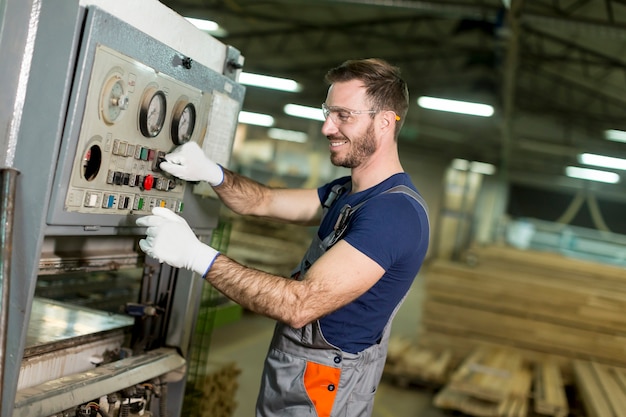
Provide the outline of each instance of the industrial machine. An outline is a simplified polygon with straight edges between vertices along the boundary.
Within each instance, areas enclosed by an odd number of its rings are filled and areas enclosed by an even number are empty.
[[[164,155],[185,142],[196,141],[207,155],[220,164],[228,164],[245,89],[237,81],[244,60],[239,51],[196,29],[182,17],[156,1],[124,2],[89,0],[56,2],[35,0],[4,7],[4,33],[10,33],[10,11],[28,13],[29,27],[25,40],[26,49],[13,57],[23,88],[17,87],[19,109],[12,125],[17,126],[4,143],[5,155],[13,155],[14,164],[3,170],[1,203],[2,215],[2,395],[1,412],[3,417],[181,416],[189,363],[191,340],[204,282],[191,272],[172,268],[145,256],[136,245],[145,232],[134,224],[137,217],[149,214],[153,207],[167,207],[183,216],[202,240],[208,242],[218,222],[219,203],[206,185],[185,183],[161,171],[158,166]]]

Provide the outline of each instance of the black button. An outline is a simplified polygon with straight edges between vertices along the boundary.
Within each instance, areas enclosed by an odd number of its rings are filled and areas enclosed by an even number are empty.
[[[335,389],[335,385],[333,384],[329,384],[327,388],[330,391],[334,391]]]
[[[342,360],[341,356],[335,356],[334,358],[334,362],[337,364],[339,364]]]

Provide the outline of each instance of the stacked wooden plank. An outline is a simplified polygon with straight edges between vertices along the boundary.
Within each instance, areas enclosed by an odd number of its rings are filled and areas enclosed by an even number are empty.
[[[421,347],[439,350],[454,347],[456,360],[465,356],[479,345],[509,346],[524,350],[532,360],[541,360],[544,355],[555,358],[561,367],[572,359],[592,360],[618,366],[626,364],[626,271],[622,268],[563,257],[557,254],[518,250],[510,248],[492,247],[474,250],[475,265],[439,260],[430,264],[425,272],[425,293],[419,342]]]
[[[205,377],[201,384],[195,384],[202,390],[201,394],[193,406],[195,415],[202,417],[230,417],[234,414],[237,404],[235,399],[237,390],[239,385],[238,381],[238,377],[241,371],[234,362],[224,364],[210,363]]]
[[[239,216],[229,211],[225,211],[223,217],[232,221],[232,227],[228,252],[229,256],[244,265],[282,276],[289,276],[300,261],[307,249],[311,240],[313,229],[301,226],[272,222],[264,219],[247,216]]]
[[[422,349],[408,340],[403,338],[392,337],[389,342],[387,358],[384,371],[386,376],[392,379],[397,384],[401,386],[407,386],[411,384],[430,385],[438,387],[446,381],[450,371],[450,366],[452,354],[450,350],[439,352],[434,352],[426,349]]]
[[[563,381],[560,368],[554,360],[548,358],[534,364],[534,381],[533,388],[534,410],[539,414],[557,417],[566,417],[569,413],[569,404],[565,393]]]
[[[469,415],[483,417],[524,417],[528,415],[529,399],[532,380],[532,373],[519,352],[505,349],[477,348],[473,353],[469,355],[452,375],[448,383],[434,398],[434,403],[437,407],[460,411]]]
[[[599,363],[588,361],[575,361],[573,366],[576,379],[576,385],[583,402],[588,417],[620,417],[625,415],[626,411],[626,369],[598,364]]]

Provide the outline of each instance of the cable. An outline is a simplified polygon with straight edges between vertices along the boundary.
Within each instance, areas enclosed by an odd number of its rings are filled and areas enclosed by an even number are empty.
[[[584,190],[579,190],[569,206],[561,216],[561,217],[556,220],[557,223],[564,224],[569,224],[574,218],[580,209],[585,200],[585,194],[586,194]]]
[[[611,232],[604,220],[596,198],[595,199],[595,195],[588,193],[587,198],[587,202],[591,215],[594,225],[598,230],[606,232]]]
[[[159,399],[159,403],[160,417],[168,417],[167,408],[167,383],[165,383],[161,385],[161,391]]]

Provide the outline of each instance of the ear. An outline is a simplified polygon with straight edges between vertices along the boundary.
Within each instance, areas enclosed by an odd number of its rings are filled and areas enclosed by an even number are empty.
[[[392,135],[395,130],[396,122],[397,118],[395,112],[391,111],[385,111],[381,112],[381,116],[380,128],[383,130],[391,130]]]

